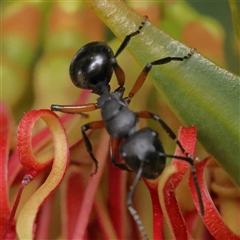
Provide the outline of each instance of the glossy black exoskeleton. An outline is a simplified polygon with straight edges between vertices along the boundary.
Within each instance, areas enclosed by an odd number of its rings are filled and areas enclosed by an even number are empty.
[[[103,92],[110,91],[110,87],[108,83],[109,83],[112,77],[113,72],[113,68],[116,64],[116,60],[115,60],[113,51],[106,43],[102,42],[91,42],[82,47],[76,54],[71,62],[69,70],[71,79],[75,86],[84,89],[92,89],[92,92],[97,94],[101,96]]]
[[[123,170],[132,171],[137,173],[127,199],[127,205],[130,212],[135,220],[145,240],[149,238],[139,217],[132,205],[132,199],[138,182],[141,177],[149,179],[156,179],[162,172],[165,166],[166,158],[177,158],[188,162],[192,167],[192,174],[194,178],[202,215],[204,214],[204,209],[201,194],[197,180],[193,156],[187,153],[172,130],[168,126],[159,116],[148,111],[134,112],[128,108],[128,104],[131,102],[131,98],[138,92],[145,80],[152,66],[165,64],[174,61],[182,61],[191,57],[194,51],[192,48],[187,55],[180,57],[168,57],[157,60],[147,64],[139,75],[127,97],[123,97],[125,89],[124,87],[125,77],[124,72],[118,64],[116,58],[127,45],[132,37],[139,34],[146,21],[146,16],[137,30],[126,36],[115,55],[107,44],[102,42],[93,42],[86,45],[81,48],[74,57],[70,66],[70,76],[75,86],[85,89],[91,89],[93,93],[98,94],[97,103],[90,103],[82,105],[52,105],[51,110],[69,113],[82,113],[99,109],[101,110],[102,120],[91,122],[83,125],[81,129],[86,148],[95,164],[95,170],[93,174],[97,173],[98,166],[98,162],[93,153],[92,146],[90,141],[86,133],[87,130],[94,129],[105,128],[110,136],[110,155],[112,163],[117,167]],[[156,132],[149,128],[144,128],[136,131],[138,120],[142,118],[145,119],[152,119],[160,123],[161,126],[169,136],[179,146],[185,157],[166,154]],[[113,73],[115,71],[119,87],[111,93],[109,83]],[[125,163],[120,163],[115,159],[119,152]],[[123,141],[118,148],[118,142],[123,139]]]
[[[144,128],[130,135],[127,140],[120,145],[120,153],[126,164],[129,168],[135,172],[139,171],[142,161],[144,164],[142,170],[141,177],[148,179],[155,179],[161,174],[165,167],[166,162],[166,158],[165,154],[164,149],[158,137],[158,133],[149,128]]]
[[[123,87],[125,79],[124,72],[118,64],[116,58],[127,46],[131,38],[140,33],[140,31],[145,24],[147,19],[146,15],[137,30],[133,32],[126,36],[124,40],[115,54],[113,52],[110,46],[104,42],[96,41],[98,42],[91,42],[83,46],[75,55],[70,65],[69,69],[70,77],[75,86],[84,89],[91,89],[93,93],[100,95],[107,91],[110,91],[109,83],[112,77],[113,71],[115,72],[118,82],[119,86]]]
[[[137,119],[135,113],[129,109],[119,93],[117,91],[112,93],[111,92],[105,93],[101,96],[99,98],[97,102],[98,107],[101,108],[101,115],[104,122],[105,120],[105,127],[107,131],[111,138],[124,138],[129,135],[136,131]]]

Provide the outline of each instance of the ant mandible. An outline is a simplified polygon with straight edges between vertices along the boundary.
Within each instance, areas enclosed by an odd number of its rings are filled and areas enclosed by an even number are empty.
[[[92,174],[97,173],[98,166],[98,162],[93,153],[91,142],[85,132],[90,129],[97,129],[105,127],[110,137],[110,157],[113,165],[123,170],[132,171],[137,173],[133,184],[127,198],[127,205],[130,212],[135,220],[144,239],[149,239],[143,225],[136,211],[132,205],[133,196],[138,182],[141,177],[149,179],[156,179],[162,172],[165,166],[166,158],[175,158],[183,160],[189,163],[192,167],[192,173],[198,195],[199,202],[202,216],[204,213],[204,209],[200,190],[197,179],[193,156],[187,153],[174,133],[168,126],[159,116],[148,111],[134,112],[127,107],[133,96],[138,92],[145,80],[152,66],[165,64],[174,61],[182,61],[191,57],[195,49],[191,49],[188,54],[182,57],[167,57],[148,63],[139,75],[127,97],[123,97],[124,91],[125,75],[122,69],[118,64],[116,59],[119,54],[125,49],[132,37],[139,35],[148,18],[145,16],[137,30],[127,35],[114,55],[109,45],[103,42],[92,42],[85,45],[78,51],[71,62],[69,71],[71,79],[75,86],[84,89],[90,89],[94,93],[98,95],[97,103],[90,103],[82,105],[52,105],[50,110],[68,113],[82,113],[99,109],[101,110],[102,120],[88,123],[81,127],[84,142],[87,150],[95,164],[95,170]],[[159,122],[162,127],[172,140],[174,140],[186,157],[165,154],[163,147],[158,137],[158,133],[149,128],[144,128],[140,130],[136,130],[137,125],[139,118],[148,119],[152,119]],[[119,86],[115,91],[111,92],[109,84],[114,70]],[[119,151],[121,156],[125,162],[120,164],[116,160],[117,151]],[[124,141],[118,149],[118,143],[122,138]]]

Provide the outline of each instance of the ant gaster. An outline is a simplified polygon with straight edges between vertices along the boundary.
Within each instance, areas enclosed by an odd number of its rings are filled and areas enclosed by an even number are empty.
[[[165,64],[172,61],[182,61],[191,57],[194,51],[192,48],[186,56],[180,57],[168,57],[157,60],[147,64],[139,75],[127,97],[123,97],[124,91],[125,74],[117,62],[116,58],[125,48],[128,44],[131,38],[139,34],[147,20],[145,16],[137,30],[126,36],[116,53],[114,55],[110,46],[103,42],[92,42],[85,45],[77,52],[72,61],[70,67],[70,77],[75,86],[84,89],[90,89],[94,93],[100,95],[96,103],[90,103],[82,105],[52,105],[50,110],[68,113],[82,113],[99,109],[101,110],[102,120],[91,122],[86,124],[81,127],[83,137],[87,150],[95,164],[95,170],[93,174],[97,172],[98,166],[98,162],[93,153],[91,143],[85,132],[90,129],[97,129],[105,127],[110,137],[110,157],[113,165],[123,170],[132,171],[137,173],[133,184],[127,198],[127,205],[130,212],[135,220],[144,239],[149,239],[143,225],[136,211],[132,205],[133,196],[138,182],[141,177],[149,179],[156,179],[162,172],[165,166],[166,158],[175,158],[183,160],[189,163],[192,167],[192,173],[198,195],[199,202],[202,216],[204,213],[204,209],[201,194],[198,183],[194,163],[193,156],[187,153],[172,130],[168,126],[159,116],[148,111],[134,112],[128,108],[128,104],[131,102],[131,98],[138,92],[145,80],[152,66]],[[174,140],[186,157],[165,154],[164,149],[158,137],[158,133],[149,128],[144,128],[140,130],[136,130],[137,125],[139,118],[148,119],[152,119],[160,123],[162,127],[172,140]],[[113,72],[115,72],[119,87],[114,92],[110,92],[110,88],[109,83],[112,77]],[[116,156],[118,151],[125,162],[121,163],[116,161]],[[118,149],[120,139],[125,139]]]

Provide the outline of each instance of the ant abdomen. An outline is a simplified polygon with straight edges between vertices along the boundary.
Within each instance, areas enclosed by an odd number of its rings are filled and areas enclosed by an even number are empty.
[[[141,165],[141,161],[144,162],[141,177],[148,179],[156,179],[162,172],[165,166],[166,158],[164,155],[164,150],[160,141],[158,138],[158,133],[149,128],[144,128],[129,136],[120,146],[120,153],[128,167],[137,173]]]
[[[108,83],[110,82],[113,72],[113,70],[111,62],[114,57],[113,51],[107,44],[103,42],[98,41],[96,42],[91,42],[83,46],[75,55],[70,65],[69,71],[71,79],[75,86],[79,88],[86,89],[91,89],[93,93],[100,95],[104,92],[110,91],[110,87]]]

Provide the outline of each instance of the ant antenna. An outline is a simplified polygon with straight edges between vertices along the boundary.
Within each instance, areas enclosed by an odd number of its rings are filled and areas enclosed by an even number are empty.
[[[126,35],[126,36],[122,43],[117,51],[114,56],[114,58],[116,58],[128,44],[131,38],[134,37],[134,36],[139,34],[141,30],[144,26],[146,22],[148,19],[148,17],[146,16],[144,16],[142,21],[137,30],[135,31],[130,34]]]

